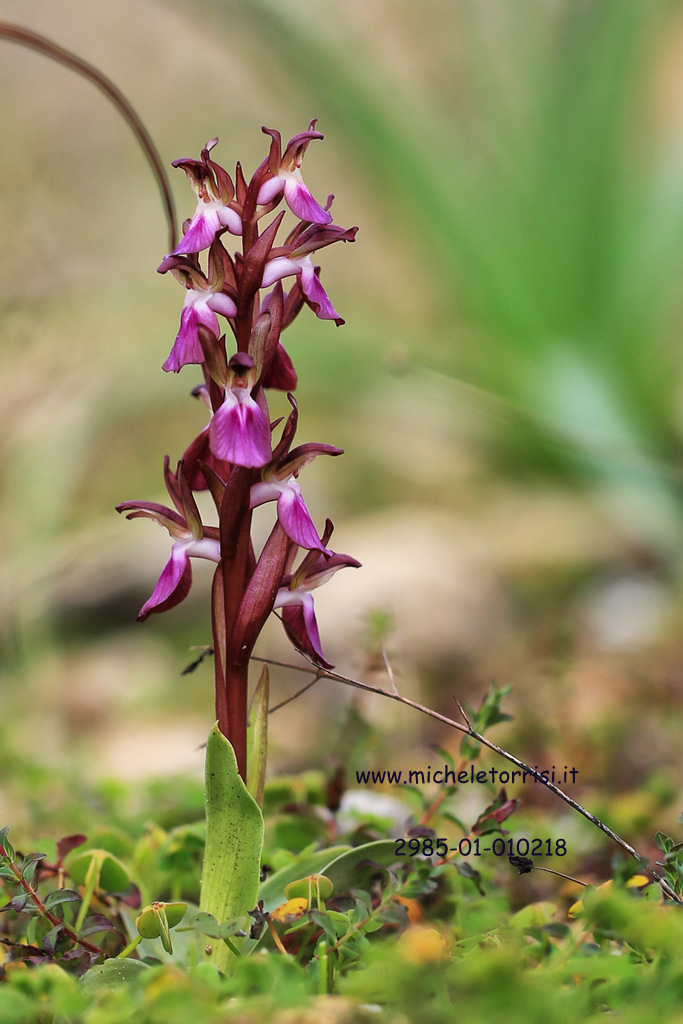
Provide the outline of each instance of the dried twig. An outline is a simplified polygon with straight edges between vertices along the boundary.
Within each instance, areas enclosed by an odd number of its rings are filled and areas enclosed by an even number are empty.
[[[604,833],[627,854],[638,862],[645,874],[659,886],[664,895],[678,904],[683,904],[683,900],[676,893],[665,878],[661,877],[633,847],[596,816],[571,797],[558,786],[526,763],[475,730],[462,704],[455,698],[466,725],[435,711],[396,692],[389,691],[314,665],[304,652],[297,651],[312,667],[294,665],[263,658],[254,659],[266,663],[313,674],[318,679],[328,679],[390,699],[416,710],[472,738],[508,761],[543,785]]]
[[[154,144],[142,121],[120,90],[104,75],[94,67],[79,57],[48,39],[19,25],[0,21],[0,38],[35,50],[74,71],[94,84],[112,103],[127,122],[144,152],[151,167],[161,195],[168,227],[169,239],[169,251],[174,250],[176,235],[176,219],[173,199],[166,171]]]

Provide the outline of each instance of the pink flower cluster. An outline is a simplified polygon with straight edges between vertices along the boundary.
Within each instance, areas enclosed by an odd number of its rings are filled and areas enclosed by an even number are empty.
[[[231,668],[244,666],[268,614],[277,608],[291,642],[320,666],[332,667],[323,655],[310,592],[343,567],[360,565],[355,559],[329,550],[332,523],[328,522],[320,536],[306,506],[298,479],[300,471],[317,457],[342,455],[341,449],[323,443],[294,444],[299,412],[293,394],[298,377],[280,336],[306,305],[321,319],[343,324],[324,288],[312,255],[334,242],[354,242],[357,228],[346,229],[332,223],[330,195],[324,208],[312,197],[301,176],[301,162],[310,141],[323,138],[312,121],[308,129],[292,138],[283,151],[278,131],[262,129],[272,138],[268,155],[247,183],[239,163],[233,179],[211,156],[218,139],[208,142],[199,159],[180,159],[173,163],[184,170],[197,196],[196,211],[185,224],[183,239],[162,262],[158,271],[171,274],[185,289],[178,333],[162,369],[175,372],[192,363],[201,367],[203,380],[192,392],[208,406],[210,421],[188,447],[173,472],[167,456],[163,473],[173,508],[153,502],[127,501],[116,507],[130,518],[147,517],[167,528],[172,540],[171,555],[138,618],[173,608],[186,597],[192,582],[191,558],[206,558],[218,564],[213,593],[214,644],[220,685],[230,688]],[[268,501],[276,502],[277,520],[261,553],[255,552],[251,537],[251,510]],[[271,422],[266,392],[270,389],[285,391],[292,409],[286,419]],[[208,489],[215,502],[218,525],[203,525],[194,492]],[[287,209],[268,217],[284,200],[296,221],[282,242],[275,244]],[[232,252],[226,243],[230,237],[241,240],[243,250]],[[297,569],[293,569],[299,549],[305,549]]]

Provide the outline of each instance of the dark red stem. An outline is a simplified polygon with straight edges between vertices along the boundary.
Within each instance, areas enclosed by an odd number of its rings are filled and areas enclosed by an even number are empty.
[[[249,581],[251,556],[250,539],[252,514],[249,507],[250,491],[255,475],[253,470],[237,467],[232,472],[221,503],[220,518],[221,561],[214,583],[212,616],[215,648],[216,713],[220,730],[234,747],[239,773],[246,780],[247,762],[248,659],[240,658],[240,652],[235,652],[231,641],[239,609]]]

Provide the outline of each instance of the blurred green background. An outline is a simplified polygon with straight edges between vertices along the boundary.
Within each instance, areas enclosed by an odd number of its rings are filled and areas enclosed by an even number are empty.
[[[317,198],[335,193],[335,222],[360,227],[357,244],[326,249],[322,259],[325,286],[347,325],[339,329],[304,312],[285,338],[299,372],[300,438],[343,446],[345,458],[313,465],[302,482],[315,522],[336,521],[335,547],[362,560],[363,570],[339,575],[317,600],[324,645],[340,669],[380,682],[368,622],[383,612],[394,622],[386,642],[405,691],[451,713],[453,692],[473,703],[492,678],[514,683],[517,753],[579,763],[595,787],[622,793],[660,772],[675,792],[680,764],[680,574],[683,552],[682,478],[683,6],[672,0],[385,0],[308,3],[301,0],[70,0],[25,0],[21,7],[2,1],[0,15],[48,36],[96,66],[121,88],[146,123],[166,164],[220,136],[215,158],[231,171],[238,158],[250,174],[267,150],[260,125],[279,128],[286,140],[316,118],[326,140],[309,148],[304,177]],[[128,128],[92,86],[39,55],[0,40],[0,189],[3,385],[0,406],[2,581],[0,608],[3,677],[0,704],[5,779],[22,751],[54,764],[87,764],[89,773],[126,777],[201,769],[200,744],[212,720],[211,666],[181,678],[189,646],[209,643],[207,574],[200,571],[187,604],[140,627],[133,621],[167,557],[167,537],[146,523],[125,523],[112,509],[122,499],[163,500],[162,456],[175,460],[204,424],[203,410],[187,398],[197,374],[164,375],[160,369],[176,333],[181,297],[176,283],[154,273],[166,249],[166,230],[154,182]],[[274,765],[290,769],[318,763],[341,730],[349,694],[325,684],[273,718]],[[397,741],[420,768],[428,741],[445,738],[401,709],[367,701],[361,710],[377,728],[369,756],[379,768]],[[171,172],[180,218],[192,213],[194,200],[182,173]],[[275,622],[263,639],[262,654],[290,658]],[[280,672],[273,685],[279,699],[296,688],[297,677]]]

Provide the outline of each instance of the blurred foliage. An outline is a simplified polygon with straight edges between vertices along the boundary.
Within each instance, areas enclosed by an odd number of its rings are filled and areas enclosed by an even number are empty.
[[[680,31],[677,6],[668,0],[637,0],[551,4],[535,0],[512,6],[496,2],[431,3],[430,18],[407,3],[384,5],[374,15],[310,12],[308,6],[259,0],[250,4],[210,2],[212,26],[244,27],[246,41],[269,47],[271,59],[262,64],[264,79],[272,84],[285,74],[293,93],[314,96],[320,119],[334,124],[347,160],[373,187],[376,212],[411,268],[393,279],[392,299],[407,280],[422,321],[419,341],[406,343],[414,365],[464,377],[505,398],[514,428],[496,436],[500,454],[516,473],[562,472],[597,485],[611,496],[614,512],[634,521],[644,540],[661,553],[678,556],[680,549],[681,362],[678,346],[683,229],[683,179],[674,110],[665,108],[665,95],[661,63],[671,29]],[[397,332],[388,291],[386,331]],[[374,30],[386,22],[379,54]]]
[[[120,828],[96,824],[99,815],[91,813],[90,834],[40,840],[40,854],[15,852],[6,827],[0,832],[0,1010],[4,1024],[98,1024],[129,1019],[144,1022],[203,1021],[364,1021],[381,1008],[387,1020],[444,1020],[455,998],[465,1020],[502,1012],[522,1021],[599,1019],[608,1011],[635,1022],[649,1008],[661,1021],[678,1020],[682,979],[680,969],[681,917],[638,872],[639,864],[614,858],[608,882],[586,887],[537,871],[516,875],[504,855],[462,856],[453,850],[468,833],[493,846],[539,834],[558,839],[568,823],[517,807],[497,819],[500,800],[479,786],[475,803],[465,812],[467,786],[396,793],[395,804],[402,804],[404,825],[374,823],[374,836],[324,809],[324,788],[310,778],[277,781],[267,794],[267,824],[279,847],[267,845],[259,908],[245,921],[220,923],[196,912],[203,829],[191,823],[170,828],[150,823],[140,832],[137,815],[124,814]],[[225,977],[209,962],[199,962],[199,946],[231,939],[251,921],[261,951],[233,960]],[[571,839],[528,863],[585,875],[580,836],[569,824]],[[655,839],[679,890],[683,845],[660,831]],[[288,835],[272,826],[286,814],[291,822]],[[96,886],[87,882],[91,862],[101,868]],[[148,919],[167,917],[167,929],[151,927]],[[317,841],[312,842],[307,824],[317,820]],[[440,843],[453,849],[445,861],[437,852]],[[366,790],[368,806],[380,795]],[[596,836],[584,821],[585,838]]]

